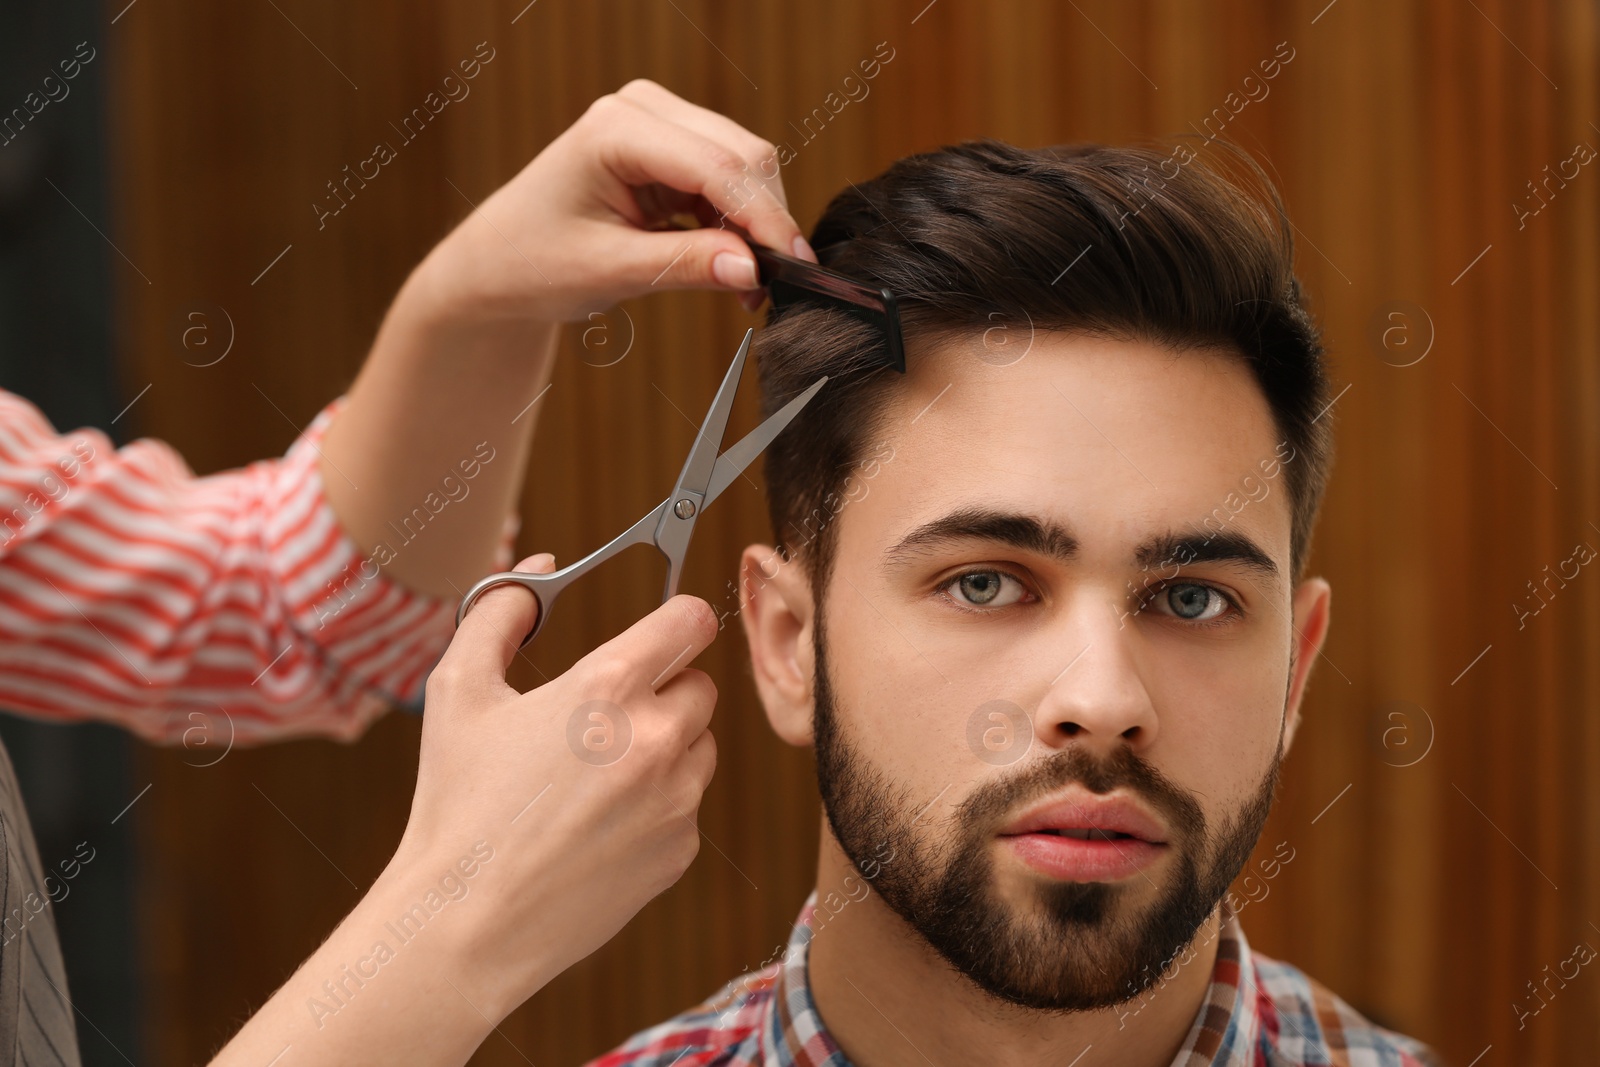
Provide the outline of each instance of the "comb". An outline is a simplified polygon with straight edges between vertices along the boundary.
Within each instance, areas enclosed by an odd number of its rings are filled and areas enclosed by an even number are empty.
[[[899,310],[895,296],[890,290],[865,284],[838,271],[778,251],[745,238],[757,261],[759,282],[767,289],[772,302],[772,315],[776,317],[798,302],[820,302],[846,312],[877,329],[884,338],[884,364],[902,374],[906,372]]]

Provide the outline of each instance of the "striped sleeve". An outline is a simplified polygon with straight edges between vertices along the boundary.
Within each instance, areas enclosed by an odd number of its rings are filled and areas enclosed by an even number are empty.
[[[343,531],[323,491],[317,445],[344,398],[329,403],[283,457],[199,478],[169,445],[145,438],[118,449],[97,429],[58,435],[35,406],[0,390],[0,707],[45,719],[111,721],[152,742],[216,745],[311,735],[351,740],[392,705],[420,703],[424,680],[452,637],[455,602],[410,591],[385,575]],[[498,561],[508,566],[518,521],[507,516]]]

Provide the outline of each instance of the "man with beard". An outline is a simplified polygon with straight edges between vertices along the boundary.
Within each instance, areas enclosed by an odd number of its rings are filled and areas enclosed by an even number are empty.
[[[832,201],[810,239],[822,263],[897,294],[905,330],[907,374],[884,367],[873,326],[818,301],[773,311],[757,348],[767,413],[825,373],[826,389],[766,452],[768,502],[776,546],[750,545],[742,556],[740,609],[758,690],[773,728],[789,744],[814,746],[824,813],[817,882],[782,958],[596,1061],[599,1065],[904,1065],[1423,1064],[1437,1061],[1423,1044],[1375,1025],[1301,971],[1252,952],[1225,895],[1256,845],[1329,622],[1330,586],[1304,572],[1332,451],[1324,352],[1293,273],[1291,231],[1276,190],[1248,156],[1217,141],[1202,149],[1083,146],[1031,150],[980,140],[906,158]]]

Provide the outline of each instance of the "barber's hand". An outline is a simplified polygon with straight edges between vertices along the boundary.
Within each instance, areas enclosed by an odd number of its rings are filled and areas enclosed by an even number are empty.
[[[684,594],[672,599],[545,685],[520,695],[503,680],[536,616],[535,597],[516,586],[499,586],[485,593],[468,613],[447,653],[429,678],[416,793],[402,844],[390,866],[434,877],[483,841],[493,857],[480,863],[460,904],[466,969],[451,978],[474,1003],[508,1012],[550,978],[603,945],[648,902],[679,879],[699,850],[697,811],[717,758],[709,723],[718,693],[707,673],[686,666],[718,633],[714,612],[704,600]],[[518,569],[546,571],[554,564],[547,555],[522,562]]]
[[[740,291],[747,310],[760,305],[753,258],[740,236],[741,229],[757,242],[816,261],[788,210],[774,146],[724,116],[690,103],[650,80],[637,79],[600,98],[513,179],[483,202],[432,252],[419,271],[432,298],[486,317],[578,322],[623,300],[659,289],[708,288]],[[695,216],[699,230],[658,230],[676,212]]]
[[[686,665],[715,638],[718,625],[709,603],[679,594],[548,684],[520,695],[503,677],[536,617],[535,599],[526,589],[501,586],[478,599],[428,683],[417,786],[408,824],[395,856],[357,906],[216,1057],[213,1067],[247,1067],[277,1060],[292,1046],[294,1063],[315,1067],[360,1064],[461,1064],[510,1011],[576,961],[600,947],[646,903],[677,880],[698,852],[697,810],[715,766],[715,744],[707,728],[717,695],[709,676]],[[534,556],[518,569],[550,571],[554,560]]]

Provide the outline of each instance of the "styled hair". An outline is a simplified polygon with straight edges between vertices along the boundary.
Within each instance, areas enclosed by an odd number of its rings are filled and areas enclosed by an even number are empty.
[[[821,263],[897,294],[908,364],[940,342],[1005,326],[1010,331],[1055,330],[1162,345],[1176,351],[1221,348],[1247,360],[1273,414],[1292,515],[1291,570],[1296,584],[1303,575],[1315,521],[1333,458],[1323,348],[1293,270],[1293,237],[1281,197],[1260,166],[1243,150],[1219,138],[1204,142],[1224,149],[1221,164],[1203,159],[1183,139],[1126,146],[1083,144],[1026,149],[984,138],[898,159],[876,178],[850,186],[830,202],[809,238]],[[768,510],[777,549],[807,569],[818,608],[831,572],[844,485],[886,434],[890,401],[903,375],[882,362],[882,336],[872,325],[826,304],[804,300],[769,316],[755,343],[764,418],[825,374],[831,379],[765,452]]]

